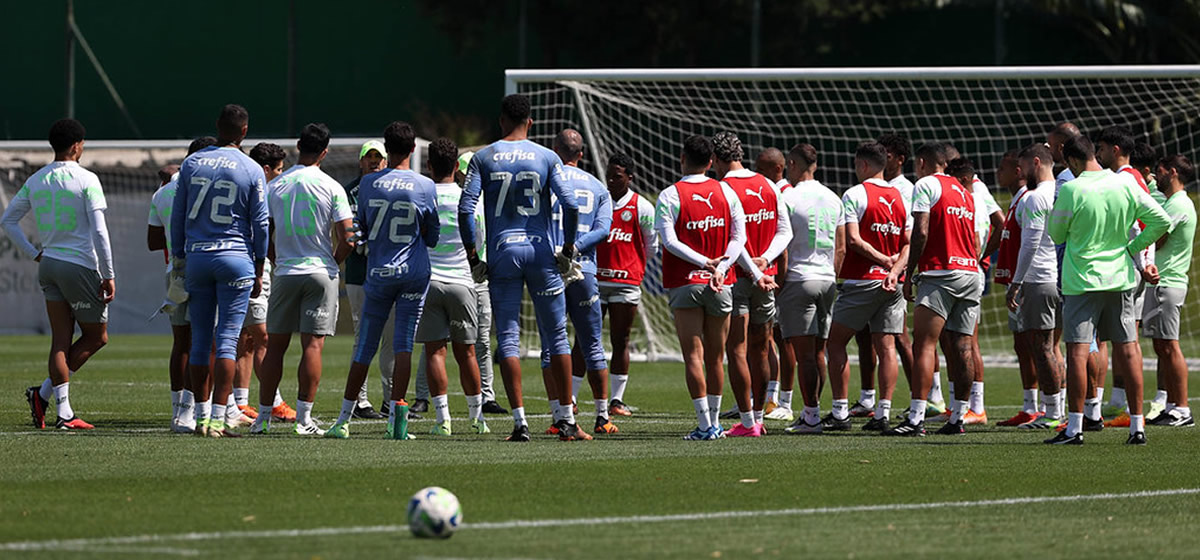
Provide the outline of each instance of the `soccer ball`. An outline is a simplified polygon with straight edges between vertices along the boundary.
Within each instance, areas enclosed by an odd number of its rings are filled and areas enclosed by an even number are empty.
[[[459,501],[454,494],[440,487],[427,487],[414,494],[410,500],[407,509],[407,516],[410,530],[416,537],[431,538],[448,538],[453,534],[462,522],[462,515]]]

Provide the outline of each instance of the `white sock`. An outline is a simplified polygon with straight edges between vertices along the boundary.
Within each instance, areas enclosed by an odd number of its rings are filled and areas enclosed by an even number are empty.
[[[297,413],[297,418],[296,423],[299,425],[308,425],[312,423],[311,413],[314,403],[312,402],[299,400],[297,397],[297,405],[296,409]]]
[[[227,404],[224,419],[229,423],[235,422],[240,419],[242,415],[241,411],[235,403],[231,404]],[[232,401],[232,397],[230,400]]]
[[[1095,389],[1096,400],[1097,398],[1102,404],[1104,399],[1103,400],[1105,390],[1103,387],[1099,387]]]
[[[241,406],[248,406],[249,388],[234,388],[232,393],[235,400],[236,405]]]
[[[39,394],[44,401],[49,401],[54,394],[52,381],[48,376],[40,386],[39,390]]]
[[[190,412],[194,406],[195,402],[195,397],[193,393],[189,390],[182,390],[182,397],[180,402],[180,406],[183,411]]]
[[[578,402],[578,396],[584,380],[584,377],[580,376],[581,377],[572,376],[572,388],[573,402]]]
[[[1066,429],[1066,435],[1069,437],[1073,437],[1082,432],[1083,413],[1069,412],[1068,415],[1068,425]]]
[[[1110,395],[1109,406],[1123,408],[1127,406],[1127,399],[1125,391],[1123,388],[1114,388]]]
[[[256,420],[260,423],[269,423],[272,415],[273,406],[269,405],[263,405],[259,404],[258,407],[258,416]]]
[[[1168,397],[1166,390],[1158,390],[1152,402],[1161,405],[1165,406]]]
[[[482,418],[481,406],[482,408],[482,394],[478,394],[476,395],[470,395],[466,397],[468,408],[468,416],[470,420],[476,420]]]
[[[948,381],[949,397],[949,402],[953,403],[957,399],[956,394],[957,396],[955,384],[953,381]]]
[[[1038,398],[1036,389],[1025,389],[1023,392],[1023,402],[1022,411],[1028,414],[1036,414],[1038,411]]]
[[[183,391],[171,391],[172,413],[173,420],[178,419],[181,414],[181,410],[180,403],[182,399],[182,395]]]
[[[212,403],[211,399],[209,400],[201,401],[197,401],[194,406],[194,418],[198,424],[203,421],[207,421],[211,415]]]
[[[709,406],[708,398],[704,397],[692,399],[694,408],[698,421],[698,426],[701,431],[707,430],[713,426]]]
[[[552,423],[556,423],[562,418],[561,411],[561,407],[558,399],[550,399],[549,404],[552,415]]]
[[[353,411],[357,403],[356,400],[343,399],[343,401],[337,421],[339,423],[349,422],[352,417]]]
[[[790,410],[792,406],[793,391],[781,391],[780,396],[779,405],[782,407]]]
[[[752,412],[752,413],[755,424],[762,424],[764,419],[764,414],[765,416],[764,410],[756,410]]]
[[[439,424],[451,421],[448,405],[448,396],[444,394],[437,396],[433,396],[431,402],[434,408],[436,420]]]
[[[596,413],[598,417],[608,418],[608,401],[605,399],[595,399],[594,402]]]
[[[952,408],[949,420],[950,423],[955,424],[961,423],[969,408],[969,401],[952,400]]]
[[[237,403],[235,398],[231,392],[228,397],[225,404],[227,408],[232,408],[237,409]]]
[[[985,412],[984,397],[984,382],[972,382],[969,402],[970,410],[976,414],[982,414]]]
[[[628,374],[610,374],[610,382],[613,400],[621,400],[623,403],[623,398],[628,379]]]
[[[803,406],[803,419],[806,424],[814,425],[820,422],[820,411],[819,407],[813,407]]]
[[[68,420],[74,418],[74,413],[69,401],[69,382],[65,382],[53,387],[53,392],[57,405],[57,415],[61,418]]]
[[[514,427],[528,426],[527,420],[525,414],[525,410],[523,406],[521,407],[516,407],[512,409],[512,413],[514,421]]]
[[[277,389],[274,396],[273,407],[279,406],[285,402],[282,397],[278,389]]]
[[[921,423],[924,421],[927,404],[927,400],[913,399],[910,404],[908,419],[909,423],[916,425]]]
[[[848,399],[834,399],[832,402],[832,415],[834,419],[841,420],[845,420],[849,415],[848,408],[849,406]]]
[[[1068,403],[1068,396],[1065,384],[1060,389],[1059,394],[1060,398],[1059,400],[1060,406],[1060,410],[1066,411],[1067,408],[1066,403]]]
[[[890,417],[892,401],[887,399],[879,399],[875,406],[875,414],[874,418],[879,418],[886,419]]]
[[[1101,413],[1101,401],[1097,398],[1085,399],[1084,415],[1087,419],[1095,421],[1100,419]]]
[[[1062,419],[1061,402],[1061,396],[1059,392],[1049,393],[1043,393],[1042,398],[1044,404],[1045,402],[1045,417],[1049,419]]]
[[[746,428],[754,428],[754,417],[753,412],[740,412],[741,425]]]
[[[771,402],[776,402],[778,405],[779,395],[779,381],[768,381],[767,385],[766,394],[766,401]]]
[[[572,407],[570,404],[568,404],[559,406],[561,419],[566,421],[569,424],[574,424],[576,423]]]
[[[709,411],[710,422],[710,426],[720,425],[719,419],[722,395],[707,395],[706,397]]]
[[[215,422],[224,423],[226,419],[227,409],[227,404],[213,404],[211,408],[211,420]]]
[[[1173,410],[1177,411],[1178,417],[1182,418],[1186,418],[1191,416],[1190,406],[1176,406]]]
[[[941,403],[945,403],[944,399],[939,371],[935,371],[932,380],[933,382],[928,397],[928,402]],[[953,384],[951,384],[951,392],[953,392]]]
[[[859,403],[866,408],[873,408],[875,405],[875,398],[876,392],[873,388],[868,390],[860,390],[860,394]]]
[[[1145,431],[1144,430],[1144,415],[1134,415],[1130,414],[1130,435]]]

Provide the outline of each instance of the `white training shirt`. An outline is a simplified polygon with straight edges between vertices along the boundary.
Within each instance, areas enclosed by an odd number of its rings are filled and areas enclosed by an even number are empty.
[[[973,181],[972,190],[976,210],[974,223],[978,244],[978,250],[981,252],[985,250],[991,230],[991,215],[1001,210],[987,186],[976,176]],[[984,255],[978,256],[981,261]]]
[[[914,184],[902,173],[894,178],[889,182],[890,185],[900,191],[903,199],[904,199],[907,210],[911,211],[913,198]]]
[[[334,223],[353,218],[343,187],[318,167],[296,164],[267,185],[267,200],[269,212],[274,225],[276,275],[295,275],[325,273],[332,277],[338,276],[338,264],[334,258],[330,231]]]
[[[771,185],[776,198],[776,232],[771,242],[760,257],[764,258],[768,263],[775,260],[787,248],[792,236],[792,230],[790,220],[786,219],[787,211],[780,188],[768,179],[767,183]],[[738,258],[743,271],[751,274],[751,278],[756,281],[764,275],[753,262],[752,257],[744,246]],[[725,176],[739,178],[750,177],[759,174],[745,168],[731,171]],[[732,188],[722,180],[722,186],[732,192]]]
[[[441,229],[437,246],[429,250],[429,258],[431,270],[431,281],[458,284],[473,288],[475,286],[466,252],[459,233],[458,208],[463,189],[456,183],[440,183],[436,185],[437,207]],[[475,219],[477,235],[484,236],[484,224],[483,205],[476,205]]]
[[[806,180],[799,182],[782,195],[787,212],[780,219],[790,221],[793,236],[788,247],[786,282],[818,280],[835,281],[834,255],[836,246],[836,227],[844,223],[842,199],[817,180]]]
[[[26,237],[19,224],[22,217],[32,210],[43,247],[43,258],[51,258],[79,265],[99,272],[102,278],[111,280],[114,276],[111,248],[104,216],[107,205],[98,176],[73,161],[54,161],[30,176],[12,200],[0,221],[14,244],[31,258],[36,258],[39,252]]]
[[[147,225],[164,228],[166,239],[167,255],[173,254],[171,250],[171,215],[174,197],[176,192],[179,173],[175,172],[167,184],[160,187],[152,196]],[[172,259],[168,259],[166,266],[167,273],[172,270]]]
[[[664,251],[668,251],[687,262],[702,267],[707,264],[708,259],[679,240],[675,230],[675,223],[680,211],[680,203],[677,188],[672,184],[660,193],[656,207],[655,227]],[[727,258],[717,266],[718,272],[724,273],[732,266],[743,249],[746,238],[744,213],[739,199],[732,189],[722,182],[720,187],[729,207],[732,223],[730,229],[731,235],[725,254]],[[701,183],[710,179],[702,173],[683,177],[680,182]]]
[[[1021,227],[1021,244],[1017,264],[1013,276],[1013,283],[1057,283],[1058,273],[1055,245],[1049,234],[1048,228],[1049,220],[1053,207],[1053,185],[1051,181],[1044,181],[1037,184],[1036,189],[1028,190],[1018,202],[1016,209],[1016,221]]]

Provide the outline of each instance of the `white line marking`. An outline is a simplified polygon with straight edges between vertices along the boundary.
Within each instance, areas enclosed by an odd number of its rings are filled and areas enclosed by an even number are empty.
[[[668,522],[763,517],[800,516],[889,511],[910,511],[949,508],[983,507],[1162,497],[1200,494],[1200,487],[1119,493],[1109,493],[1060,496],[1036,496],[970,501],[952,501],[916,503],[871,504],[854,506],[795,508],[755,511],[731,511],[660,515],[528,520],[470,523],[464,524],[460,530],[487,530]],[[331,536],[405,532],[408,528],[404,525],[375,525],[377,526],[327,527],[323,528],[169,534],[83,539],[28,541],[0,543],[0,551],[75,550],[118,545],[131,545],[148,543],[187,542],[233,539],[252,539]]]

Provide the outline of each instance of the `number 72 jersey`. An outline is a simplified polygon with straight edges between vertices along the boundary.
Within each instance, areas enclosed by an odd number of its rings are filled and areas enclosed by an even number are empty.
[[[242,253],[256,260],[266,258],[267,246],[268,212],[264,194],[265,178],[261,167],[235,147],[214,147],[198,151],[185,159],[180,169],[177,188],[171,213],[171,248],[176,257],[196,252],[211,253]]]
[[[367,241],[367,282],[373,284],[392,284],[423,281],[427,284],[430,274],[429,248],[437,246],[440,230],[436,189],[433,181],[409,169],[386,169],[361,178],[358,191],[357,217]]]

